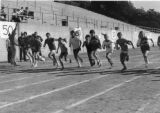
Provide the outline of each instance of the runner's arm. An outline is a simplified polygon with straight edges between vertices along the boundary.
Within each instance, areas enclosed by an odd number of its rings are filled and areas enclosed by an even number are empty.
[[[103,41],[102,46],[102,48],[105,49],[105,45]]]
[[[119,50],[121,48],[117,45],[119,45],[117,40],[115,44],[115,49]]]
[[[129,41],[129,44],[132,45],[133,50],[135,48],[132,42],[133,41]]]
[[[71,38],[69,41],[69,47],[71,47]]]
[[[82,41],[80,39],[80,48],[82,45]]]
[[[46,45],[46,42],[45,40],[43,47],[47,46]]]
[[[154,43],[152,39],[150,37],[149,41],[150,39],[153,45],[152,45],[154,48]]]
[[[56,53],[58,53],[59,47],[59,43],[58,46]]]
[[[86,44],[84,40],[82,47],[84,47]]]

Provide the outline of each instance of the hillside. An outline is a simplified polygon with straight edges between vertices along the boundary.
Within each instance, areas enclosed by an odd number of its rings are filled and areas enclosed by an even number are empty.
[[[133,4],[129,1],[90,1],[92,2],[84,1],[73,1],[75,2],[66,1],[64,2],[63,0],[63,3],[72,5],[84,8],[106,16],[114,18],[125,22],[128,23],[139,26],[142,26],[156,28],[160,28],[160,13],[154,10],[155,9],[150,9],[147,11],[146,11],[143,9],[136,9]]]

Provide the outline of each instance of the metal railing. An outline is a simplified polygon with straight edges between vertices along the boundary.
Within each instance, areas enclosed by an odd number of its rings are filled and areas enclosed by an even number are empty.
[[[116,21],[112,22],[108,21],[100,20],[93,18],[91,18],[83,16],[78,16],[73,13],[72,15],[65,15],[62,8],[61,11],[49,10],[45,10],[40,7],[38,11],[37,10],[33,11],[34,13],[34,19],[27,18],[29,19],[26,20],[21,22],[29,23],[32,22],[37,23],[37,22],[41,24],[47,24],[57,26],[63,26],[63,21],[66,21],[67,25],[70,26],[77,26],[75,27],[83,26],[87,28],[102,29],[113,29],[117,28],[122,31],[136,31],[140,29],[144,29],[152,32],[159,33],[160,33],[160,29],[155,28],[151,28],[142,26],[136,26],[129,24],[121,22],[117,20],[117,23]],[[6,20],[9,21],[10,21],[12,17],[12,13],[14,8],[6,7],[5,6],[5,11],[7,16]],[[25,15],[17,15],[20,16],[20,17]],[[31,5],[30,5],[30,7],[35,7]]]

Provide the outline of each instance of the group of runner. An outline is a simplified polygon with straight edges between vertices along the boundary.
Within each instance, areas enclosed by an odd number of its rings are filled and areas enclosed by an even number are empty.
[[[82,67],[83,59],[80,57],[79,52],[81,51],[81,47],[86,47],[88,57],[90,64],[90,66],[94,66],[96,63],[100,68],[101,64],[101,63],[97,50],[102,48],[106,50],[106,57],[109,63],[111,69],[114,65],[114,61],[113,63],[111,56],[114,50],[113,45],[114,43],[116,49],[120,49],[121,47],[120,57],[120,61],[123,67],[122,70],[123,71],[127,70],[127,67],[125,63],[127,61],[129,61],[128,46],[129,45],[131,45],[133,49],[134,48],[135,48],[132,42],[124,38],[121,32],[118,32],[117,35],[118,38],[116,42],[112,42],[108,35],[106,34],[101,34],[104,36],[104,40],[101,46],[99,37],[96,34],[94,30],[90,30],[89,35],[88,33],[85,37],[85,41],[82,43],[79,37],[79,33],[76,31],[72,30],[70,32],[69,47],[71,47],[73,51],[74,57],[77,63],[78,67]],[[72,62],[70,58],[69,61],[67,57],[68,55],[67,40],[60,37],[57,39],[53,38],[50,33],[46,33],[47,38],[44,42],[43,48],[47,45],[48,45],[50,51],[48,55],[49,58],[53,61],[53,65],[57,67],[59,67],[60,64],[63,71],[64,67],[63,58],[67,61]],[[43,39],[38,35],[37,36],[37,32],[31,35],[27,35],[25,31],[23,35],[24,36],[24,40],[25,44],[23,45],[26,50],[27,55],[33,67],[37,67],[38,60],[45,61],[45,59],[42,55],[41,51],[42,43]],[[148,64],[148,52],[150,51],[149,40],[154,44],[152,39],[148,39],[145,35],[143,31],[140,31],[138,36],[137,47],[140,47],[145,63],[146,68]],[[9,33],[9,38],[13,47],[12,49],[13,53],[17,53],[16,52],[15,46],[21,46],[14,42],[15,33],[16,27],[10,35]],[[11,64],[16,65],[15,58],[15,54],[12,54],[12,57]],[[56,54],[60,48],[61,52],[59,56],[59,63],[56,58]],[[58,46],[57,48],[55,42],[57,41],[58,42]]]

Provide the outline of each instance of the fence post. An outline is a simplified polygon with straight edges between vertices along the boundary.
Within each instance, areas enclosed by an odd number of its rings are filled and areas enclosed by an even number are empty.
[[[100,26],[102,30],[103,26],[102,28],[103,24],[102,19],[101,21],[101,26]]]
[[[62,7],[62,15],[63,17],[63,12],[64,12]]]
[[[124,24],[122,24],[123,26],[123,32],[124,30]]]
[[[9,7],[7,7],[8,19],[8,23],[10,21],[9,18]]]
[[[73,12],[73,21],[74,19],[74,10]]]
[[[43,11],[42,13],[42,25],[43,23]]]
[[[67,15],[66,17],[68,25],[69,27],[69,17]]]
[[[79,17],[77,17],[77,25],[79,28]]]
[[[114,21],[113,23],[113,30],[114,28]]]
[[[87,22],[87,17],[86,20],[86,27],[88,27]]]
[[[40,17],[42,12],[41,8],[40,6]]]
[[[109,28],[109,26],[108,22],[106,22],[107,26],[106,24],[107,28]]]
[[[98,29],[98,20],[96,20],[96,25]]]
[[[54,19],[54,10],[53,12],[53,21]]]
[[[94,20],[94,29],[95,27],[95,18]]]
[[[55,14],[55,19],[56,25],[57,27],[57,14]]]

